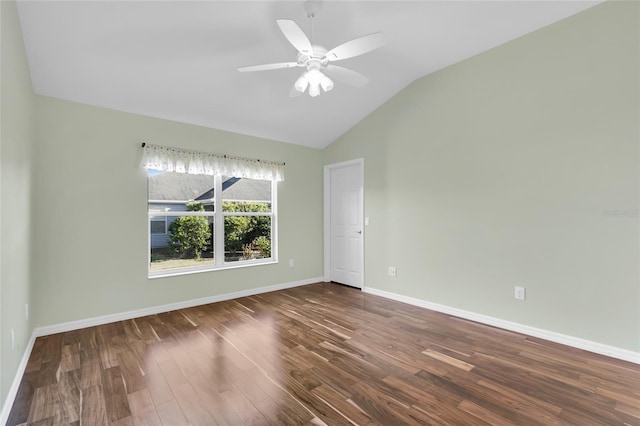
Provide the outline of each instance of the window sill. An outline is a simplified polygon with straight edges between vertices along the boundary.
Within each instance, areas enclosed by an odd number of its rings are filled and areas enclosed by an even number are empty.
[[[212,272],[224,270],[245,268],[249,267],[276,264],[279,262],[275,259],[266,259],[264,260],[260,260],[239,262],[232,264],[227,264],[215,267],[211,266],[196,267],[175,269],[173,270],[149,271],[148,275],[148,279],[162,278],[167,277],[186,275],[208,272]]]

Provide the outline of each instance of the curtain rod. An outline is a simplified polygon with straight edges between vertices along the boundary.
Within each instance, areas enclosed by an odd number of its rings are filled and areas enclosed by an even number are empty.
[[[141,146],[143,149],[146,145],[146,143],[144,142],[143,143],[142,141]],[[227,158],[227,155],[225,154],[223,155],[221,155],[225,158]],[[258,159],[254,160],[259,162],[262,161]],[[286,165],[287,164],[283,162],[282,165]]]

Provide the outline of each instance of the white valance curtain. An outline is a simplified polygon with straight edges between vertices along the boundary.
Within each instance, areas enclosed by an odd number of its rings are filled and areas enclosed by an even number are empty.
[[[284,163],[281,163],[215,154],[147,144],[143,144],[143,156],[141,166],[147,169],[153,169],[179,173],[213,175],[219,175],[254,179],[284,181]]]

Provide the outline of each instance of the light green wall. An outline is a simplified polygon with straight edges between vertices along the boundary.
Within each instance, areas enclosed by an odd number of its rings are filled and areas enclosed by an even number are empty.
[[[33,137],[34,97],[15,2],[3,0],[0,4],[1,26],[1,55],[0,158],[0,405],[4,402],[31,334],[31,324],[25,317],[25,304],[29,303],[31,290],[30,282],[31,238],[30,218],[31,214],[32,166],[31,154]],[[10,329],[15,330],[16,342],[15,349],[10,348]]]
[[[398,94],[325,150],[325,164],[365,157],[365,213],[372,221],[366,232],[366,286],[630,350],[640,352],[639,208],[639,122],[640,118],[639,7],[637,2],[607,2],[553,25],[418,80]],[[527,287],[527,301],[514,300],[514,285]],[[624,211],[633,217],[607,217],[607,210]],[[385,275],[389,265],[399,268],[396,279]]]
[[[36,100],[37,120],[37,148],[34,199],[39,206],[34,213],[34,232],[37,242],[34,248],[34,280],[38,289],[34,299],[35,326],[42,326],[121,312],[322,276],[322,156],[320,151],[201,127],[157,119],[38,96]],[[142,141],[154,144],[286,162],[285,170],[286,180],[278,185],[279,264],[259,266],[154,279],[147,279],[147,173],[139,167]],[[289,258],[295,258],[295,268],[288,268]]]

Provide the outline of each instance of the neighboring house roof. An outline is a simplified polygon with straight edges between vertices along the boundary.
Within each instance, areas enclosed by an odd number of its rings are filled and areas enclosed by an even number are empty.
[[[148,177],[148,196],[150,200],[177,201],[202,200],[214,198],[213,176],[183,174],[167,172],[154,175]],[[262,200],[271,201],[270,192],[271,185],[269,181],[223,177],[223,190],[224,198],[230,200],[248,200],[257,201]]]
[[[264,180],[258,180],[235,178],[229,178],[223,177],[223,183],[222,187],[223,193],[223,199],[230,200],[240,200],[263,201],[271,201],[271,182]]]

